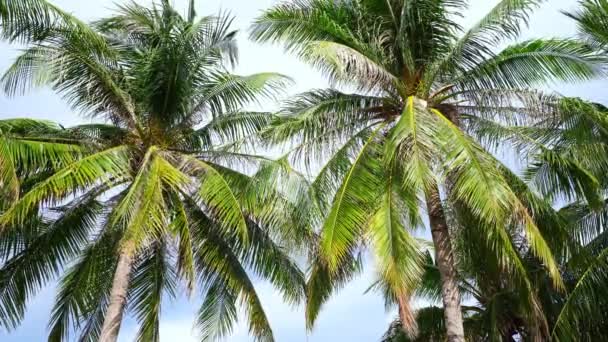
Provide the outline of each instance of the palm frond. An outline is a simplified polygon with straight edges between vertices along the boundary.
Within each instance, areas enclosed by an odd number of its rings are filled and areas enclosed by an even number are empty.
[[[232,113],[225,113],[213,119],[202,127],[193,132],[191,139],[196,141],[191,142],[189,148],[201,150],[207,150],[215,142],[219,144],[232,143],[237,143],[238,141],[254,135],[260,132],[266,127],[275,119],[275,115],[267,112],[236,112]]]
[[[368,222],[377,199],[382,177],[380,163],[377,158],[380,148],[378,140],[379,127],[371,135],[362,147],[353,157],[354,161],[345,175],[341,185],[333,200],[331,208],[321,230],[320,245],[321,254],[328,264],[331,271],[340,264],[341,259],[346,257],[356,245],[358,239],[362,238],[363,229]]]
[[[129,300],[130,308],[134,313],[137,318],[140,325],[137,335],[137,340],[142,342],[147,341],[156,342],[160,341],[159,331],[159,327],[161,311],[161,301],[163,296],[174,297],[176,288],[175,277],[168,262],[168,253],[166,245],[161,241],[147,248],[140,259],[142,259],[134,269],[130,287]]]
[[[360,273],[362,269],[362,261],[360,257],[356,257],[351,254],[341,259],[341,263],[331,271],[321,256],[313,256],[310,262],[310,268],[308,273],[306,294],[307,300],[305,312],[306,325],[308,332],[312,330],[319,314],[323,306],[330,298],[334,294]]]
[[[416,202],[411,198],[429,189],[438,182],[431,169],[434,157],[439,151],[439,147],[432,137],[438,136],[439,132],[433,122],[434,118],[425,111],[414,97],[409,97],[401,116],[390,133],[386,150],[385,165],[390,165],[397,162],[402,174],[402,187],[411,194],[409,202]]]
[[[525,41],[517,44],[510,45],[495,56],[464,72],[460,77],[456,78],[455,83],[461,88],[466,90],[475,89],[502,88],[526,88],[557,81],[574,82],[591,79],[602,74],[602,58],[593,49],[578,41],[570,39],[538,39]]]
[[[579,1],[580,7],[572,12],[565,12],[564,14],[577,22],[579,35],[583,40],[596,48],[605,50],[608,43],[608,28],[604,19],[608,16],[608,3],[604,0],[587,0],[585,1]]]
[[[194,255],[191,235],[189,218],[183,203],[177,194],[174,193],[172,197],[171,206],[175,211],[173,219],[170,225],[169,230],[175,237],[178,241],[177,256],[176,254],[177,261],[176,274],[185,281],[188,292],[191,293],[194,289],[196,278],[195,274]]]
[[[62,209],[59,217],[45,227],[40,234],[30,241],[25,242],[25,246],[5,263],[0,271],[0,298],[2,305],[0,316],[3,326],[13,328],[22,320],[27,302],[42,288],[51,281],[61,272],[63,267],[79,254],[82,243],[86,242],[95,229],[98,216],[103,210],[102,204],[98,202],[94,196],[85,196]]]
[[[60,281],[60,287],[54,303],[49,324],[49,340],[58,342],[69,340],[70,334],[80,332],[80,341],[94,341],[98,339],[105,314],[114,271],[117,262],[116,253],[121,236],[120,230],[109,230],[96,237],[82,253],[78,260],[70,267]]]
[[[124,242],[133,244],[137,247],[141,246],[146,239],[162,237],[168,223],[167,214],[167,206],[163,194],[163,190],[178,191],[187,185],[187,177],[160,156],[155,148],[150,148],[144,157],[141,167],[132,184],[130,184],[129,191],[117,206],[117,211],[113,214],[112,221],[126,226]]]
[[[387,177],[383,194],[376,211],[371,218],[367,231],[377,263],[377,268],[380,275],[397,297],[408,296],[416,286],[423,272],[421,248],[415,238],[408,232],[408,228],[416,228],[404,226],[404,222],[412,222],[404,217],[408,215],[404,213],[403,206],[398,191],[401,186],[399,178],[393,179],[396,175],[392,173]]]
[[[264,98],[276,99],[277,95],[282,93],[285,89],[292,81],[286,76],[275,73],[262,73],[245,76],[240,76],[223,73],[219,73],[211,75],[209,84],[205,85],[199,100],[191,112],[200,112],[208,109],[214,117],[239,110],[246,105],[260,100]]]
[[[568,299],[562,308],[557,319],[552,332],[552,337],[559,341],[576,341],[582,339],[590,339],[591,335],[581,336],[580,333],[586,330],[580,329],[583,324],[590,327],[589,332],[593,333],[593,329],[594,322],[598,327],[605,324],[605,317],[602,313],[607,304],[606,302],[605,285],[608,280],[606,277],[606,270],[608,266],[608,249],[604,249],[589,266],[579,278],[574,288],[569,294]]]
[[[259,42],[283,42],[288,50],[298,50],[303,44],[313,41],[336,41],[353,39],[347,28],[349,20],[353,18],[347,7],[335,2],[319,0],[307,0],[295,2],[284,2],[267,11],[255,20],[250,30],[250,38]]]
[[[545,0],[501,0],[491,10],[465,33],[453,46],[452,50],[443,60],[441,64],[437,66],[437,70],[444,70],[448,68],[452,69],[457,68],[461,70],[471,69],[486,58],[493,55],[491,47],[496,45],[507,39],[518,39],[522,28],[528,25],[531,13],[542,4]]]
[[[240,204],[231,188],[224,177],[211,165],[203,161],[187,155],[180,155],[184,162],[183,169],[185,173],[195,176],[199,179],[199,183],[195,191],[193,198],[195,199],[208,209],[217,220],[225,228],[227,236],[238,236],[244,241],[248,241],[248,235],[247,224]]]
[[[212,292],[207,294],[198,316],[196,325],[201,329],[204,339],[213,341],[221,338],[230,333],[236,318],[235,302],[239,299],[244,307],[248,320],[250,333],[257,339],[264,341],[273,341],[273,334],[257,293],[251,280],[243,266],[240,257],[232,252],[229,245],[216,230],[210,231],[204,225],[213,225],[211,220],[198,212],[194,220],[195,230],[204,230],[207,242],[197,236],[195,251],[197,268],[201,275],[202,287]]]
[[[129,177],[127,172],[128,164],[128,148],[124,146],[119,146],[96,153],[74,162],[55,173],[50,177],[35,185],[31,190],[4,212],[0,219],[0,223],[5,227],[10,224],[18,224],[24,222],[33,209],[40,204],[57,204],[68,196],[96,185],[103,184],[110,184],[115,181],[122,181]]]
[[[16,2],[9,0],[3,0],[0,4],[0,22],[1,28],[0,33],[3,38],[13,42],[25,43],[38,42],[45,40],[51,35],[61,32],[70,34],[77,30],[86,30],[86,25],[74,17],[45,0],[29,0]]]
[[[237,299],[237,295],[224,283],[219,278],[216,282],[209,286],[205,294],[205,298],[198,313],[197,320],[197,324],[203,333],[201,341],[216,341],[231,333],[234,327],[234,323],[237,318],[237,309],[236,305]]]
[[[491,225],[497,225],[500,230],[512,220],[522,225],[529,241],[531,248],[545,264],[557,287],[563,286],[560,273],[551,251],[533,219],[527,209],[513,192],[502,176],[494,158],[490,156],[479,146],[473,142],[465,135],[439,111],[432,110],[452,133],[444,132],[445,137],[451,136],[449,145],[450,151],[445,151],[449,161],[445,169],[453,183],[451,191],[457,200],[467,204],[474,214]]]
[[[383,65],[382,56],[378,56],[374,59],[348,46],[330,41],[315,41],[305,45],[300,53],[300,58],[306,61],[326,74],[331,81],[337,85],[352,85],[361,90],[367,92],[390,89],[398,86],[400,82],[396,76],[394,75]]]
[[[256,224],[249,223],[250,235],[252,243],[242,252],[245,256],[243,261],[249,264],[249,268],[262,278],[268,281],[277,289],[282,293],[284,300],[288,303],[293,305],[301,303],[304,299],[305,295],[305,278],[303,273],[294,261],[289,257],[290,252],[283,247],[276,244],[265,230]]]
[[[532,164],[528,169],[525,176],[535,184],[541,193],[553,198],[557,195],[562,195],[568,199],[574,199],[577,195],[585,198],[591,205],[598,206],[601,201],[598,190],[600,184],[596,177],[573,157],[559,152],[559,151],[544,149],[534,157],[536,157]]]

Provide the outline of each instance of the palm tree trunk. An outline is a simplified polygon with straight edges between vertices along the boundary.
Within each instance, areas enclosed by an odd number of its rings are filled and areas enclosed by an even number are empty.
[[[116,269],[110,294],[110,299],[108,308],[106,313],[99,340],[101,342],[116,342],[118,337],[124,311],[133,259],[132,254],[128,249],[123,249],[120,253]]]
[[[444,314],[447,336],[447,341],[452,342],[465,342],[462,315],[460,305],[460,296],[457,279],[457,274],[454,260],[453,249],[447,224],[443,208],[441,202],[438,188],[435,186],[426,194],[427,207],[437,262],[441,277]]]

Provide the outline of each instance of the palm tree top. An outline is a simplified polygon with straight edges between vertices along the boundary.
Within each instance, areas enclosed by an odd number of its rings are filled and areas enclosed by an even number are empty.
[[[17,94],[36,86],[49,85],[64,97],[74,108],[88,116],[108,122],[129,132],[129,137],[145,145],[172,146],[183,144],[183,132],[223,114],[241,110],[243,105],[258,100],[258,95],[271,97],[291,81],[282,75],[268,73],[249,76],[232,75],[227,67],[236,63],[238,55],[235,38],[236,32],[230,28],[233,18],[225,13],[215,16],[196,17],[195,2],[190,2],[186,17],[181,15],[165,1],[148,8],[134,2],[119,6],[116,14],[88,25],[51,5],[40,1],[30,1],[32,12],[25,14],[25,18],[15,17],[21,5],[14,2],[4,3],[3,36],[28,46],[2,78],[5,91],[10,94]],[[33,18],[38,21],[34,26],[28,20]]]
[[[578,81],[595,76],[599,67],[593,63],[594,51],[573,40],[531,40],[516,44],[497,52],[497,46],[519,37],[522,28],[526,26],[532,12],[545,1],[540,0],[528,1],[502,0],[485,16],[469,28],[462,27],[456,19],[466,10],[469,1],[445,1],[423,0],[412,1],[392,0],[388,1],[372,0],[348,1],[304,0],[283,2],[266,11],[255,20],[249,36],[256,41],[282,43],[287,49],[326,73],[335,84],[354,88],[367,92],[397,94],[403,98],[414,95],[427,100],[440,101],[451,95],[469,93],[483,89],[526,88],[547,80]],[[581,55],[587,57],[584,61],[576,58]]]

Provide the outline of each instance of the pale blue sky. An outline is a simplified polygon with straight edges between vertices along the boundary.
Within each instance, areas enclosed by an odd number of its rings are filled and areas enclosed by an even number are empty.
[[[373,275],[371,262],[365,274],[329,301],[318,319],[319,323],[313,333],[307,337],[304,330],[303,314],[301,308],[288,308],[268,284],[259,284],[258,289],[274,330],[277,341],[304,341],[319,342],[342,341],[377,341],[395,314],[384,310],[382,299],[372,294],[363,295]],[[273,0],[198,0],[198,12],[202,14],[216,13],[218,9],[230,10],[236,17],[235,26],[242,31],[239,40],[241,60],[236,72],[244,74],[266,71],[282,72],[295,79],[298,83],[287,91],[289,95],[312,88],[325,87],[326,83],[320,75],[292,57],[287,55],[278,47],[257,45],[247,41],[245,33],[250,21],[264,9],[278,2]],[[51,119],[68,126],[84,121],[66,106],[63,101],[48,90],[39,90],[26,96],[9,99],[0,94],[0,118],[17,117],[30,117]],[[0,330],[0,341],[8,342],[45,340],[50,307],[54,297],[53,287],[42,291],[31,304],[25,320],[19,329],[10,333]],[[197,340],[192,331],[192,320],[198,301],[183,299],[164,304],[161,327],[161,341],[188,342]],[[525,38],[536,37],[569,36],[574,35],[574,25],[558,12],[562,9],[570,9],[576,6],[576,0],[552,0],[533,16],[530,29],[525,32]],[[93,19],[107,14],[113,7],[114,0],[56,0],[52,2],[84,19]],[[606,102],[606,82],[593,82],[582,85],[556,85],[554,89],[566,95],[584,97],[595,101]],[[473,23],[497,2],[496,0],[472,0],[470,9],[464,16],[464,25]],[[0,70],[4,71],[17,53],[14,48],[0,43]],[[137,329],[135,322],[128,318],[123,325],[120,341],[131,341]],[[243,342],[252,340],[247,336],[246,326],[241,322],[232,337],[227,341]],[[188,0],[173,0],[177,6],[183,8]],[[263,105],[272,108],[275,104],[267,103]]]

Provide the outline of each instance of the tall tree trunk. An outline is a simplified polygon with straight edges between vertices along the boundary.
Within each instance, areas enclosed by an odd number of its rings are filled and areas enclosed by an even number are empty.
[[[118,262],[114,276],[110,296],[109,306],[106,313],[99,340],[101,342],[116,342],[118,337],[124,311],[133,259],[132,254],[130,249],[123,249],[119,256]]]
[[[426,194],[427,207],[435,251],[436,259],[441,277],[444,314],[447,336],[447,341],[452,342],[464,342],[464,330],[460,302],[460,295],[458,286],[457,275],[450,235],[439,193],[438,187],[436,186]]]

